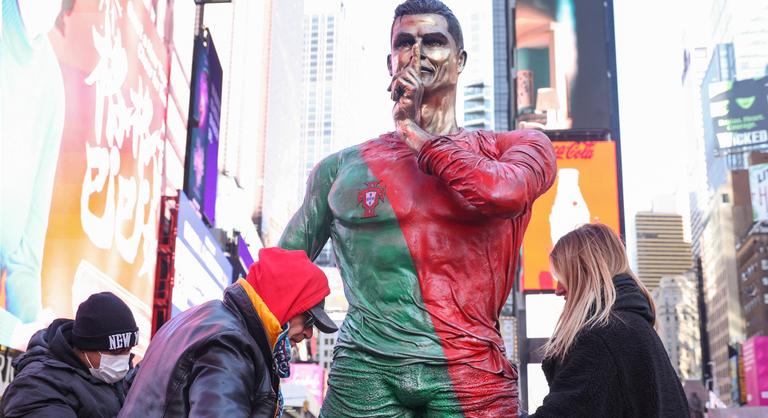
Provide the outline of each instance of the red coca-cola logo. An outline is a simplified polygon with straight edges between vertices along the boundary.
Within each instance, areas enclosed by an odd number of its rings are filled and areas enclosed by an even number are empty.
[[[594,154],[594,142],[572,142],[574,143],[560,145],[554,144],[555,153],[558,160],[563,159],[592,159]]]

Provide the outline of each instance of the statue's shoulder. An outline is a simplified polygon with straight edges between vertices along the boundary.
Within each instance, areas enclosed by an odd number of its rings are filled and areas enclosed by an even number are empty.
[[[521,141],[530,142],[538,142],[549,143],[551,142],[547,135],[542,131],[527,129],[520,129],[522,130],[503,131],[493,132],[493,133],[498,141],[512,141],[517,142]]]
[[[401,142],[393,132],[388,132],[382,134],[377,137],[372,138],[340,151],[342,158],[347,157],[358,157],[364,154],[369,154],[372,152],[378,152],[387,148],[391,148]]]
[[[544,132],[533,130],[492,131],[481,130],[475,131],[477,139],[482,145],[492,145],[502,152],[510,148],[522,146],[528,146],[548,148],[552,148],[551,141]]]

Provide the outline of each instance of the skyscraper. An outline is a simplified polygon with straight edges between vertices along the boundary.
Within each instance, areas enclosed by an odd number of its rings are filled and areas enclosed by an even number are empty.
[[[299,205],[301,197],[297,195],[297,184],[306,177],[300,175],[298,168],[298,160],[301,138],[303,88],[302,81],[303,71],[301,54],[303,42],[303,32],[299,29],[303,18],[304,0],[279,0],[272,2],[270,26],[268,94],[265,103],[267,108],[266,133],[266,156],[264,164],[264,191],[262,223],[262,234],[265,245],[271,246],[276,244],[290,218]]]
[[[737,371],[729,369],[729,347],[744,340],[744,322],[739,296],[739,285],[737,275],[736,252],[736,239],[746,231],[749,226],[743,214],[748,207],[744,201],[749,192],[747,174],[742,170],[727,173],[727,183],[720,187],[710,201],[709,219],[702,235],[702,265],[707,314],[706,328],[709,338],[714,389],[722,401],[731,404],[732,378]]]
[[[688,99],[692,102],[692,106],[686,106],[684,110],[688,119],[686,135],[688,143],[687,148],[693,150],[688,156],[687,166],[690,195],[689,202],[692,252],[695,259],[701,256],[701,236],[705,227],[708,214],[707,210],[709,198],[707,186],[707,168],[704,156],[703,129],[701,87],[701,83],[706,71],[708,61],[707,48],[698,47],[686,52],[686,65],[683,77],[683,88]]]
[[[658,326],[657,330],[670,358],[672,364],[681,380],[697,379],[701,378],[701,351],[699,331],[699,319],[697,303],[697,293],[695,283],[695,276],[692,272],[688,274],[673,276],[665,276],[661,278],[658,288],[653,291],[653,296],[656,307],[656,319]]]
[[[638,212],[636,216],[637,248],[637,264],[639,277],[650,290],[656,289],[662,276],[680,275],[692,267],[691,249],[690,244],[684,241],[682,219],[680,215],[669,213]]]
[[[471,2],[447,2],[457,16],[462,25],[465,49],[468,54],[467,65],[459,80],[457,103],[457,112],[459,112],[459,124],[467,129],[508,130],[508,108],[509,86],[508,82],[506,2],[502,0]]]
[[[216,226],[221,229],[238,231],[254,255],[262,245],[258,230],[261,220],[265,155],[268,82],[271,9],[272,1],[262,2],[240,2],[205,6],[205,24],[211,28],[224,70],[219,148],[219,173],[216,204]]]
[[[494,110],[494,129],[497,131],[505,131],[509,129],[510,103],[510,87],[509,82],[510,74],[508,56],[511,50],[508,40],[508,24],[507,19],[509,12],[507,8],[508,0],[493,0],[493,7],[492,11],[493,21],[493,64]]]
[[[302,2],[298,9],[278,2],[290,18],[286,17],[284,29],[278,34],[273,30],[274,36],[284,37],[291,42],[277,50],[273,39],[273,58],[285,61],[284,69],[290,74],[290,78],[278,71],[270,72],[270,85],[275,87],[270,92],[270,122],[268,137],[268,175],[270,179],[265,187],[270,189],[264,193],[274,201],[270,204],[269,214],[265,213],[264,228],[265,242],[268,246],[276,244],[284,228],[301,203],[306,190],[306,182],[314,166],[327,156],[352,144],[346,129],[349,102],[346,98],[350,87],[346,76],[349,72],[349,35],[346,31],[346,7],[341,0],[316,0],[311,2]],[[280,112],[273,112],[271,105],[273,101],[285,101],[283,88],[290,92],[291,107],[285,104]],[[326,265],[331,253],[326,249],[317,261]],[[275,75],[286,78],[285,82],[276,82]],[[297,27],[297,22],[303,22],[300,31]]]
[[[320,1],[321,7],[307,5],[304,16],[303,91],[301,146],[299,157],[301,180],[297,194],[304,196],[305,188],[304,181],[309,175],[313,167],[323,158],[337,150],[337,145],[341,142],[339,125],[343,119],[335,117],[343,103],[340,97],[345,89],[340,81],[344,65],[339,65],[344,59],[344,51],[345,35],[343,31],[345,8],[342,1]]]
[[[726,404],[731,404],[731,384],[737,373],[729,367],[728,348],[744,339],[744,323],[740,300],[735,244],[751,227],[751,215],[741,201],[745,186],[740,185],[738,172],[729,170],[745,168],[749,146],[739,150],[720,149],[714,131],[710,111],[708,88],[711,83],[757,77],[768,73],[768,39],[765,34],[768,18],[768,5],[764,2],[745,2],[729,0],[713,0],[696,5],[703,7],[698,18],[690,20],[691,24],[685,31],[691,42],[683,85],[692,101],[690,131],[692,141],[689,166],[691,198],[691,226],[694,254],[701,262],[704,281],[706,309],[705,321],[712,358],[714,389]],[[755,148],[764,148],[767,144],[756,144]],[[706,369],[705,376],[710,377]]]
[[[737,259],[740,290],[740,299],[744,312],[746,339],[759,335],[768,335],[768,222],[762,221],[756,223],[749,231],[746,236],[742,238],[737,246]]]
[[[733,39],[736,68],[736,78],[740,80],[765,76],[768,72],[768,25],[768,2],[760,1],[744,2],[739,6],[737,2],[731,0],[734,16]]]

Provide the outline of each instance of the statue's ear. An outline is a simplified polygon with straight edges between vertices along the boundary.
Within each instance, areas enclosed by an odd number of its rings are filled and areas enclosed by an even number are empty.
[[[464,49],[459,52],[458,61],[458,69],[459,75],[464,69],[466,64],[467,58],[467,53]]]

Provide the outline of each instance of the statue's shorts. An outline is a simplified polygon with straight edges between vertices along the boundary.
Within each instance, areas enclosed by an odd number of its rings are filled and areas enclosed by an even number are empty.
[[[507,377],[475,369],[465,365],[439,366],[422,363],[405,364],[402,360],[394,361],[363,353],[344,350],[344,355],[335,358],[330,371],[328,391],[320,414],[320,418],[364,417],[368,418],[415,417],[490,417],[516,418],[518,410],[518,399],[517,382]]]

